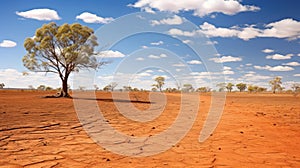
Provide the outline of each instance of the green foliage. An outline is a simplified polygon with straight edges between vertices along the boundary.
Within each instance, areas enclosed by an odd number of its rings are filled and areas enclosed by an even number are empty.
[[[41,28],[37,29],[34,38],[27,38],[24,43],[24,46],[27,52],[27,53],[22,60],[25,67],[31,71],[40,72],[50,72],[57,73],[60,78],[62,82],[62,96],[68,97],[68,78],[71,72],[77,71],[88,68],[96,69],[103,65],[103,62],[98,62],[95,56],[94,47],[98,45],[96,37],[93,34],[93,30],[85,26],[83,26],[77,23],[71,24],[64,24],[59,26],[52,22],[48,24],[44,24]]]
[[[162,88],[165,83],[164,84],[165,78],[161,76],[159,76],[155,78],[155,81],[158,83],[151,85],[153,86],[160,90],[160,92],[162,92]]]
[[[193,92],[194,90],[193,86],[191,85],[193,84],[184,84],[182,90],[184,92]]]
[[[229,82],[226,86],[226,88],[230,93],[232,91],[234,84],[230,83]]]
[[[244,83],[240,83],[236,84],[237,89],[238,88],[240,92],[245,91],[245,90],[247,87],[248,86]]]
[[[273,80],[269,81],[270,86],[271,84],[272,92],[275,93],[277,91],[282,91],[284,88],[281,87],[282,82],[281,79],[283,79],[279,77],[275,77]]]
[[[179,91],[175,88],[167,88],[166,87],[165,92],[172,93],[178,92]]]
[[[265,88],[253,85],[249,85],[248,88],[248,90],[250,93],[255,92],[263,92],[267,91],[267,88]]]
[[[48,86],[44,89],[47,91],[49,91],[53,90],[53,88]]]
[[[198,92],[207,93],[205,92],[210,92],[212,90],[208,87],[201,87],[196,90]]]
[[[104,91],[114,91],[114,89],[118,84],[115,82],[113,82],[103,88]]]
[[[108,85],[104,87],[103,90],[105,91],[109,91],[110,89],[110,87]]]
[[[123,86],[124,91],[132,91],[133,90],[131,86]]]
[[[151,91],[156,92],[157,92],[157,88],[155,87],[153,87],[152,89],[151,87]]]

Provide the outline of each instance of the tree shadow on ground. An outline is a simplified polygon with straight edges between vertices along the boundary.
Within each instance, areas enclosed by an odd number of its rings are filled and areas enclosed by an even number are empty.
[[[107,99],[101,98],[83,98],[73,97],[73,99],[88,100],[93,100],[105,102],[114,102],[129,103],[133,103],[148,104],[155,104],[155,102],[146,101],[136,100],[129,100],[119,99],[105,98]]]

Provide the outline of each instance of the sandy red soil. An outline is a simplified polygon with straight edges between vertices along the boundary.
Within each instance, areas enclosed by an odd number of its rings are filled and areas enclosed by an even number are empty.
[[[213,134],[205,142],[199,143],[198,138],[210,106],[211,95],[200,95],[200,109],[195,123],[187,135],[177,144],[167,151],[153,156],[136,158],[115,154],[94,143],[82,128],[75,111],[72,99],[41,98],[49,93],[44,92],[14,91],[0,91],[0,167],[300,167],[300,96],[286,95],[235,93],[228,94],[223,114],[221,120]],[[120,131],[132,136],[154,135],[168,128],[176,117],[180,108],[180,94],[167,94],[168,102],[163,113],[157,119],[142,124],[128,120],[118,112],[111,99],[111,93],[97,92],[98,103],[104,115],[111,125]],[[150,104],[135,102],[135,106],[140,109],[147,109]],[[140,99],[147,101],[148,93],[133,93]]]

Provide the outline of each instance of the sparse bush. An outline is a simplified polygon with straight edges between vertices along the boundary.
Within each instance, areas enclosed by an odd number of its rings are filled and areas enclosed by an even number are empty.
[[[208,87],[201,87],[196,90],[198,92],[207,93],[205,92],[210,92],[212,90]]]
[[[46,87],[45,85],[41,85],[37,87],[37,90],[43,91],[47,88]]]
[[[132,91],[132,87],[130,86],[123,86],[123,90],[126,91]]]

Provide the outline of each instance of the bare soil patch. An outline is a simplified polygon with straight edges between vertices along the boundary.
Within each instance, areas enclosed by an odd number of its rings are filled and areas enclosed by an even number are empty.
[[[53,99],[41,98],[48,94],[54,94],[49,92],[9,91],[0,91],[0,167],[300,167],[300,97],[286,94],[279,95],[267,94],[248,94],[232,93],[227,95],[226,103],[222,118],[215,132],[203,144],[197,141],[210,105],[211,98],[209,94],[200,95],[200,108],[197,119],[189,133],[182,141],[166,152],[151,157],[137,158],[127,157],[111,153],[95,143],[88,136],[80,124],[73,106],[73,100],[65,98]],[[177,117],[180,107],[180,94],[167,94],[168,103],[161,115],[153,121],[144,123],[134,122],[121,115],[115,106],[110,93],[102,92],[97,92],[97,102],[103,114],[112,126],[128,135],[135,136],[154,135],[168,128]],[[147,93],[133,93],[131,97],[135,106],[141,110],[149,108]],[[130,103],[128,100],[122,103]]]

